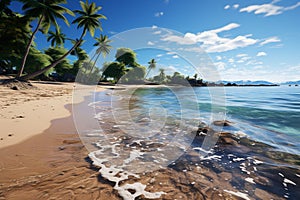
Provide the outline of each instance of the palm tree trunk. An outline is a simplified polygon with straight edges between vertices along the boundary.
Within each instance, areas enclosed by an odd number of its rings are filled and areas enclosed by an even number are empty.
[[[90,76],[91,75],[94,68],[96,64],[97,60],[98,60],[101,53],[99,53],[96,58],[94,63],[93,64],[91,69],[88,75],[87,80],[89,82],[92,80]],[[94,57],[96,54],[93,56]]]
[[[145,80],[149,74],[151,70],[152,69],[149,69],[145,77]]]
[[[97,60],[98,60],[101,53],[99,53],[96,58],[94,63],[93,64],[92,69],[91,67],[90,74],[91,74],[96,64]]]
[[[37,32],[41,24],[43,17],[43,15],[42,15],[39,20],[36,28],[33,32],[28,43],[26,47],[26,50],[23,58],[21,67],[19,71],[16,76],[16,77],[18,80],[21,76],[24,70],[26,62],[30,49],[32,43],[35,35]]]
[[[96,53],[94,53],[94,54],[90,60],[89,64],[90,62],[91,64],[91,62],[94,58],[96,55]]]
[[[81,34],[80,38],[77,43],[74,44],[72,48],[61,57],[49,65],[31,74],[20,77],[21,80],[28,80],[40,75],[44,73],[50,69],[54,67],[61,62],[79,45],[82,40],[82,39],[86,32],[86,29],[84,29],[82,35]]]

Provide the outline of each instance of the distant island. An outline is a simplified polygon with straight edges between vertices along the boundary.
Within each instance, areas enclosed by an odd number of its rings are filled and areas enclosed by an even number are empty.
[[[242,80],[238,81],[225,81],[209,82],[205,82],[201,84],[199,84],[196,82],[192,80],[189,80],[190,85],[196,87],[207,86],[211,87],[218,86],[233,87],[231,86],[238,87],[244,87],[253,86],[257,87],[264,86],[280,86],[280,84],[277,84],[266,81],[252,81],[248,80],[246,81]]]

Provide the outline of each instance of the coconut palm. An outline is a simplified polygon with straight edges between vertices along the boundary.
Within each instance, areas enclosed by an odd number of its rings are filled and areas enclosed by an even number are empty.
[[[75,10],[74,12],[79,15],[72,23],[73,24],[77,24],[77,28],[83,28],[82,34],[81,35],[77,42],[73,45],[71,49],[67,52],[60,58],[53,62],[49,65],[42,69],[31,74],[23,76],[21,80],[27,80],[35,77],[41,74],[42,74],[51,68],[56,66],[59,63],[63,61],[65,57],[66,57],[81,43],[83,38],[87,32],[88,31],[91,35],[93,38],[96,29],[99,28],[102,32],[102,28],[101,24],[100,19],[107,19],[104,15],[96,13],[103,8],[101,7],[96,5],[93,1],[90,5],[88,1],[84,2],[80,1],[80,3],[82,10]]]
[[[19,78],[22,74],[23,73],[26,62],[29,52],[31,46],[34,39],[34,37],[38,30],[42,28],[44,33],[47,33],[49,29],[51,24],[56,26],[54,27],[58,28],[59,27],[57,23],[56,18],[61,19],[68,25],[70,24],[69,23],[67,19],[64,15],[66,13],[71,14],[69,15],[74,15],[73,12],[66,8],[60,5],[66,3],[66,0],[18,0],[24,3],[23,7],[21,8],[25,11],[25,15],[33,19],[38,19],[37,25],[31,35],[28,43],[26,47],[24,56],[22,62],[21,67],[16,77],[17,78]]]
[[[149,66],[148,67],[148,71],[145,77],[146,79],[151,70],[156,68],[156,63],[155,59],[150,59],[152,60],[148,62]]]
[[[51,46],[60,46],[64,44],[66,39],[66,35],[60,31],[60,28],[56,28],[56,31],[55,32],[51,31],[49,31],[49,34],[47,40],[48,42],[51,41]]]
[[[112,46],[109,45],[110,41],[111,42],[106,35],[102,35],[102,33],[99,38],[95,38],[97,42],[92,46],[96,46],[99,48],[97,48],[95,53],[91,59],[92,61],[93,59],[97,54],[97,56],[93,65],[90,71],[91,72],[92,72],[100,55],[102,54],[103,57],[106,57],[107,54],[109,54],[112,47]]]

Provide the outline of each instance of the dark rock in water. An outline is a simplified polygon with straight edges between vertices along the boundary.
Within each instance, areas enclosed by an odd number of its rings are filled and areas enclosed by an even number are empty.
[[[268,178],[261,176],[256,176],[254,180],[255,182],[255,183],[259,184],[263,186],[270,186],[271,184]]]
[[[232,133],[228,132],[220,132],[218,133],[219,137],[234,137]]]
[[[197,134],[201,133],[205,133],[205,134],[209,133],[213,133],[214,131],[212,128],[208,127],[204,127],[202,128],[198,128],[197,133]]]
[[[222,143],[227,144],[228,144],[236,146],[238,145],[238,142],[233,139],[234,138],[224,137],[219,138],[221,139]]]
[[[219,135],[219,140],[218,142],[222,144],[231,145],[237,146],[238,144],[237,140],[231,133],[227,132],[220,132]]]
[[[219,121],[215,121],[212,123],[216,126],[231,126],[232,124],[230,121],[226,120],[217,120]]]
[[[16,86],[12,86],[11,89],[14,90],[18,90],[20,89]]]

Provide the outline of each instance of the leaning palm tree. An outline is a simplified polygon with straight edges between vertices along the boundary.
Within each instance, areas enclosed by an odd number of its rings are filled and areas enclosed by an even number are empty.
[[[148,62],[149,66],[148,67],[148,71],[145,77],[146,79],[151,70],[156,68],[156,63],[155,59],[150,59],[152,60]]]
[[[56,28],[56,31],[55,32],[51,31],[49,31],[49,34],[47,40],[48,42],[51,41],[51,46],[60,46],[64,44],[66,39],[66,35],[60,31],[60,28]]]
[[[58,28],[59,26],[56,20],[57,18],[61,19],[68,25],[70,24],[69,23],[67,19],[64,15],[66,13],[71,14],[69,15],[74,15],[74,13],[68,9],[60,5],[66,3],[66,0],[18,0],[24,3],[22,9],[25,10],[25,15],[33,19],[38,19],[37,25],[31,35],[28,43],[26,47],[24,57],[23,56],[21,67],[16,77],[16,78],[20,78],[24,70],[24,69],[29,52],[29,51],[34,39],[34,37],[38,30],[42,28],[44,33],[47,33],[49,29],[51,24]]]
[[[97,56],[94,62],[90,71],[90,73],[92,72],[98,60],[100,55],[103,54],[101,55],[105,58],[107,54],[109,54],[112,47],[108,44],[111,42],[106,35],[102,35],[102,33],[99,38],[95,38],[97,42],[92,46],[96,46],[99,48],[97,48],[95,53],[91,59],[92,60],[97,54]]]
[[[48,70],[54,67],[58,64],[64,60],[64,58],[68,56],[82,41],[87,32],[91,32],[90,33],[93,38],[96,29],[99,28],[102,32],[102,29],[100,19],[107,19],[104,15],[96,13],[103,8],[99,6],[98,6],[93,2],[94,3],[89,4],[87,0],[86,0],[85,4],[84,2],[80,1],[80,3],[82,10],[75,10],[74,12],[80,16],[71,23],[74,24],[78,24],[76,28],[83,28],[82,34],[81,35],[77,42],[73,45],[71,49],[58,59],[54,61],[49,65],[44,68],[33,73],[25,76],[21,77],[22,80],[27,80],[35,77],[42,74]]]

